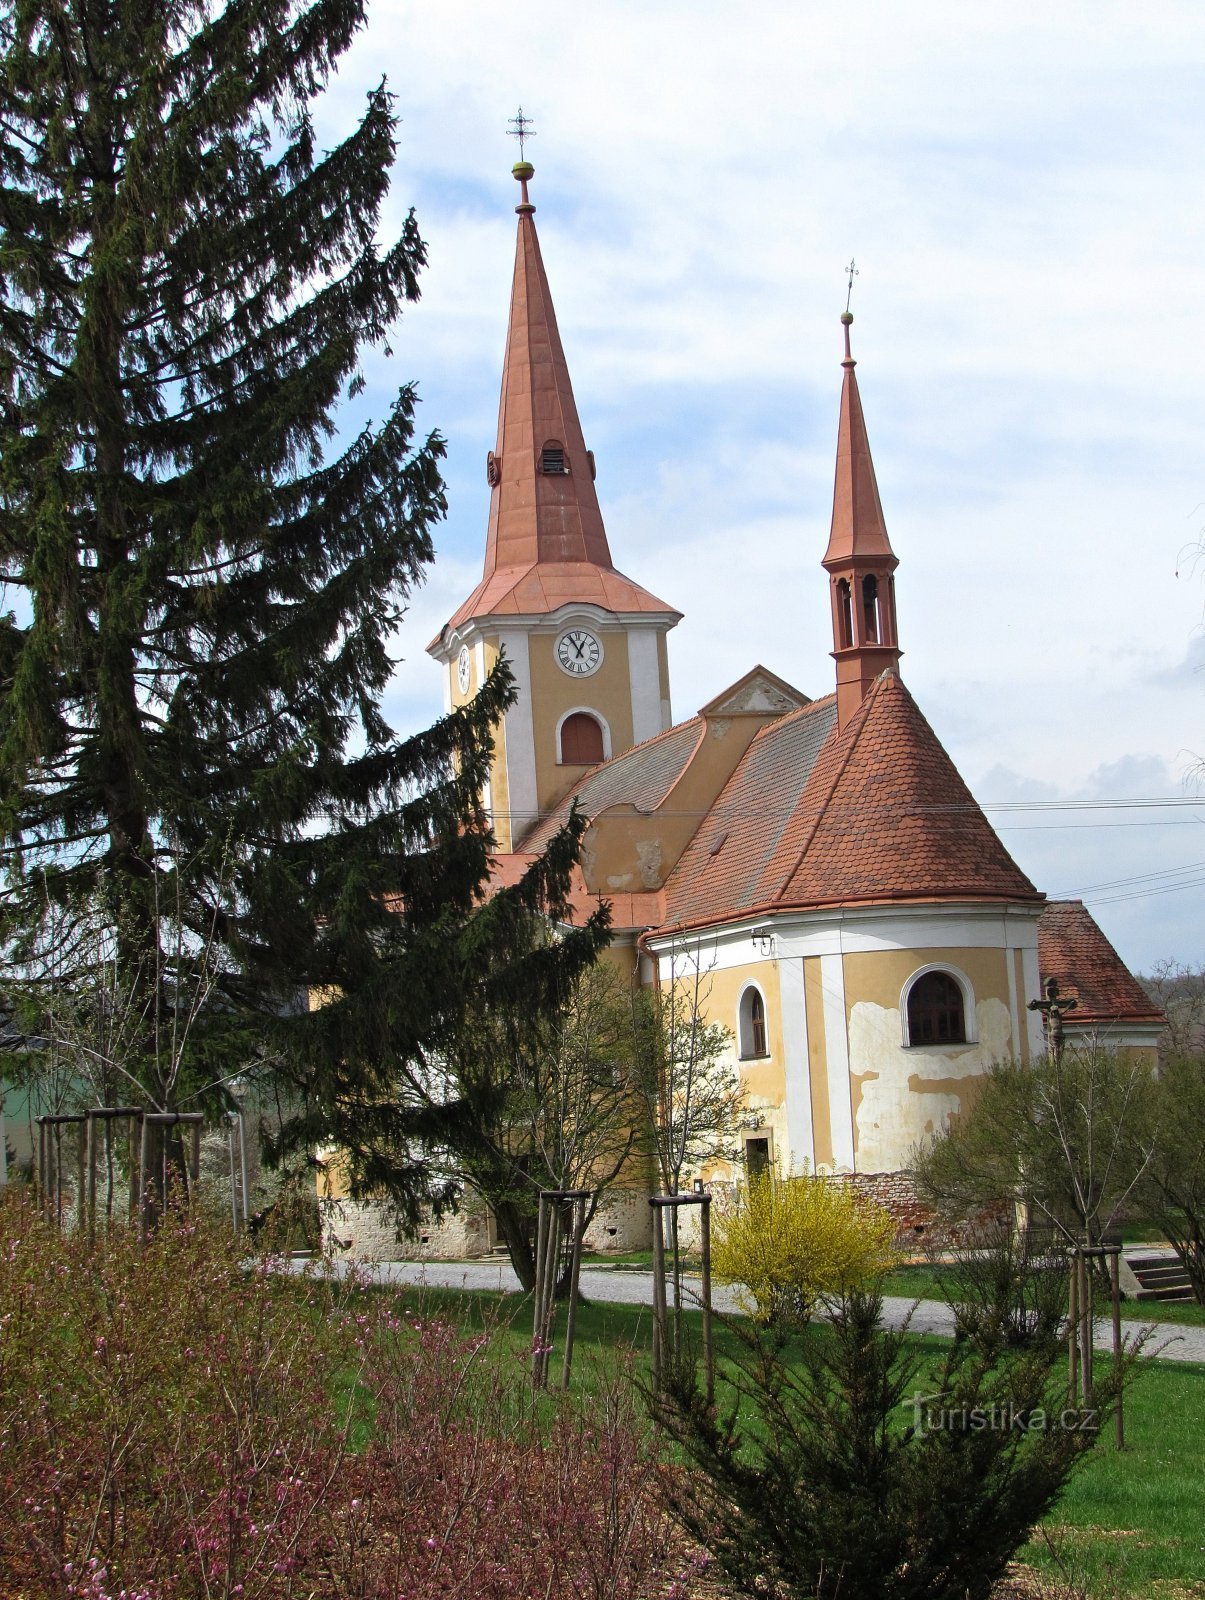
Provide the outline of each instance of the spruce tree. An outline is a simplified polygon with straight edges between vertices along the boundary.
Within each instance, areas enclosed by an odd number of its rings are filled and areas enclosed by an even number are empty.
[[[416,737],[397,739],[379,710],[406,595],[432,556],[431,528],[444,511],[439,438],[416,436],[414,389],[403,386],[381,420],[340,436],[337,408],[362,389],[361,351],[385,345],[425,259],[413,214],[388,246],[376,239],[395,149],[396,117],[383,82],[349,136],[325,152],[315,139],[313,105],[365,17],[363,0],[9,0],[0,11],[0,230],[0,559],[11,608],[0,624],[0,785],[6,954],[19,964],[54,930],[59,983],[73,915],[102,911],[123,985],[143,1028],[129,1068],[150,1101],[178,1105],[253,1049],[305,1096],[297,1140],[331,1129],[357,1149],[356,1181],[386,1181],[411,1213],[425,1176],[416,1130],[397,1080],[437,1047],[466,987],[492,981],[512,913],[560,911],[573,830],[521,885],[481,914],[491,839],[479,807],[492,727],[512,690],[503,667],[472,703]],[[174,1039],[206,963],[204,1015],[193,1016],[187,1060],[164,1071],[164,1028]],[[604,931],[599,918],[555,948],[566,967],[589,960]],[[539,1004],[550,988],[544,972],[507,970],[506,982]]]

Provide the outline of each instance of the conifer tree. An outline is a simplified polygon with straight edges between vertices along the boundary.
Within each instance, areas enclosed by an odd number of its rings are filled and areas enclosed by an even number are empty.
[[[0,231],[0,565],[11,608],[0,622],[0,817],[4,854],[3,933],[10,958],[28,957],[49,914],[102,903],[126,989],[145,1025],[132,1070],[149,1099],[177,1103],[230,1065],[231,1034],[245,1049],[247,1016],[259,1017],[254,1039],[305,1092],[304,1136],[328,1124],[356,1143],[349,1107],[374,1107],[367,1165],[381,1179],[386,1121],[396,1194],[410,1206],[423,1181],[400,1105],[381,1106],[401,1063],[420,1059],[457,1007],[457,984],[485,981],[515,906],[557,912],[574,840],[570,836],[486,917],[478,914],[491,840],[479,806],[492,726],[512,691],[504,668],[469,705],[418,736],[397,740],[379,710],[405,596],[432,555],[431,528],[444,509],[438,437],[416,438],[414,389],[403,386],[381,420],[338,435],[337,408],[362,390],[361,351],[386,344],[425,257],[413,214],[388,246],[376,240],[395,149],[396,118],[384,83],[373,89],[354,130],[326,152],[315,138],[313,104],[364,19],[364,0],[8,0],[0,9]],[[198,961],[217,948],[219,978],[187,1070],[166,1082],[154,1063]],[[602,932],[600,920],[558,946],[558,961],[588,961]],[[540,1001],[542,974],[508,975]],[[318,1011],[298,1003],[305,994],[339,998]]]

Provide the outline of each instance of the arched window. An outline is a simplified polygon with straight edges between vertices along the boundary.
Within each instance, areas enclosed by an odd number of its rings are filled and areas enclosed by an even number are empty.
[[[851,594],[849,582],[844,579],[839,579],[836,587],[838,614],[838,647],[843,649],[852,647],[852,621]]]
[[[742,993],[739,1006],[739,1053],[742,1060],[768,1056],[765,1006],[763,996],[755,986],[750,985]]]
[[[563,445],[557,441],[547,441],[542,447],[540,463],[541,473],[549,475],[566,475],[569,470]]]
[[[913,984],[907,998],[908,1045],[959,1044],[967,1042],[963,989],[957,979],[947,972],[936,970],[923,973]]]
[[[576,712],[566,717],[560,728],[560,764],[594,765],[604,760],[604,740],[602,727],[596,718],[585,712]]]
[[[862,589],[863,611],[863,643],[878,643],[880,634],[879,623],[878,591],[877,580],[872,574],[863,579]]]

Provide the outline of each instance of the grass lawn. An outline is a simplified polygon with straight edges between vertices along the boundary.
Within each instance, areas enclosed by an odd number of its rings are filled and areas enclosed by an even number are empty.
[[[1205,1366],[1150,1361],[1126,1396],[1126,1450],[1114,1450],[1112,1428],[1076,1475],[1041,1535],[1022,1554],[1022,1559],[1052,1580],[1078,1586],[1090,1600],[1184,1600],[1205,1594]],[[648,1374],[651,1342],[651,1312],[647,1307],[594,1302],[578,1308],[573,1384],[590,1389],[602,1370],[613,1370],[617,1359],[630,1363],[635,1375]],[[401,1290],[409,1305],[477,1327],[490,1326],[498,1331],[497,1359],[524,1365],[530,1336],[530,1303],[521,1296],[428,1290]],[[739,1341],[729,1327],[716,1323],[717,1354],[720,1360],[739,1351]],[[563,1348],[564,1310],[560,1310],[549,1371],[558,1379]],[[685,1314],[696,1341],[701,1331],[699,1313]],[[921,1343],[937,1357],[942,1342],[925,1338]],[[916,1295],[915,1278],[907,1277],[908,1287],[888,1291]]]

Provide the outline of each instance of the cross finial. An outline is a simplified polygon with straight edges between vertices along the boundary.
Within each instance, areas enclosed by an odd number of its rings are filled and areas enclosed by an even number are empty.
[[[521,160],[525,159],[525,140],[536,135],[533,124],[533,120],[525,115],[520,104],[516,116],[509,119],[508,135],[518,140]]]
[[[854,277],[859,275],[859,269],[856,268],[855,260],[851,257],[851,261],[845,271],[848,281],[846,312],[850,312],[850,302],[852,294],[852,286]]]

